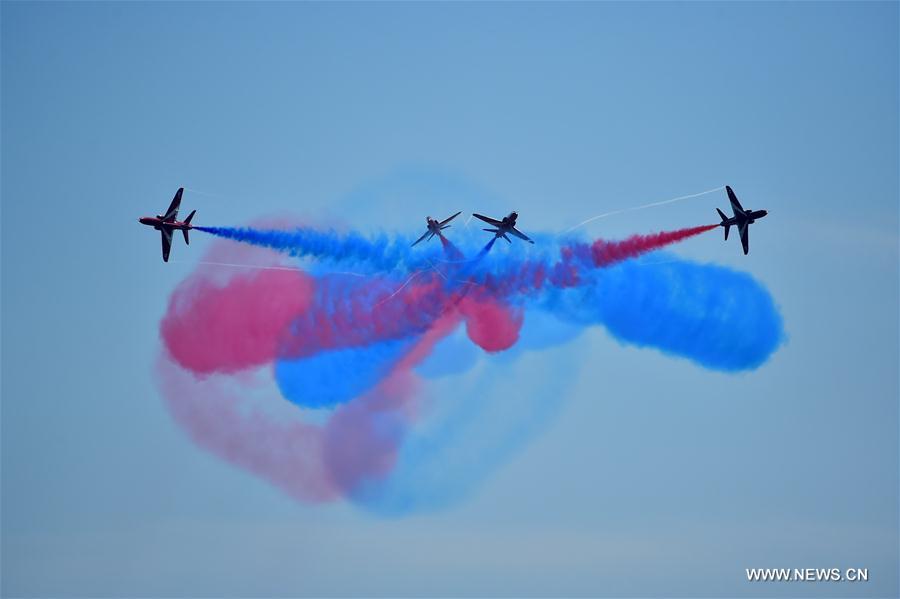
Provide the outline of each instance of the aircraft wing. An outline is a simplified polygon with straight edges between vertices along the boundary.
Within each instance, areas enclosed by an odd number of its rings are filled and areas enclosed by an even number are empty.
[[[749,251],[749,226],[746,222],[739,225],[739,231],[744,254],[747,255]]]
[[[458,216],[461,212],[457,212],[457,213],[440,222],[439,225],[442,226],[448,223]]]
[[[176,220],[178,211],[179,210],[183,192],[184,190],[183,188],[179,188],[176,193],[165,214],[163,218],[164,221],[168,221],[170,222]]]
[[[527,242],[534,244],[534,241],[518,230],[513,226],[508,232],[521,239]]]
[[[160,229],[161,233],[162,251],[162,255],[164,262],[168,262],[171,247],[172,239],[172,235],[171,230],[164,227]]]
[[[732,210],[734,215],[743,214],[744,210],[739,201],[736,195],[730,187],[731,186],[726,186],[726,190],[731,204]]]
[[[417,244],[422,241],[431,234],[431,230],[428,230],[417,240],[413,243],[411,247],[416,245]]]
[[[494,226],[498,226],[502,225],[502,221],[501,221],[488,217],[475,213],[473,213],[473,216],[481,220]]]

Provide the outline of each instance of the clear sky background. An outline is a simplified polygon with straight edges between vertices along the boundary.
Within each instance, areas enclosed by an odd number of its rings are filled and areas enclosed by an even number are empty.
[[[898,3],[314,4],[2,3],[2,592],[4,596],[589,595],[898,596]],[[758,371],[737,375],[716,373],[651,350],[622,347],[597,328],[528,369],[498,360],[493,367],[520,393],[548,378],[552,363],[574,363],[562,410],[536,439],[462,502],[433,514],[386,520],[347,505],[303,506],[249,474],[198,449],[172,421],[155,387],[153,365],[160,348],[157,328],[169,294],[212,240],[198,234],[190,248],[176,241],[171,264],[160,262],[158,236],[134,219],[163,210],[177,187],[186,185],[185,204],[203,224],[230,225],[277,213],[338,219],[362,230],[420,231],[423,216],[484,209],[469,197],[431,202],[424,196],[365,201],[365,192],[408,179],[427,171],[437,199],[443,177],[462,180],[493,198],[492,210],[519,209],[523,230],[559,231],[595,214],[731,184],[748,206],[771,211],[754,229],[749,257],[715,231],[676,247],[677,254],[750,272],[768,287],[781,308],[789,341]],[[588,232],[610,237],[713,222],[727,201],[721,193],[596,221]],[[868,584],[747,583],[746,567],[868,567]]]

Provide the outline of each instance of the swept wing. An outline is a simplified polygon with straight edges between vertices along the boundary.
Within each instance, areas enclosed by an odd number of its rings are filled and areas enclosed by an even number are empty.
[[[534,244],[534,241],[518,230],[514,227],[511,227],[508,232],[521,239],[527,242]]]
[[[473,213],[473,216],[483,221],[496,227],[502,225],[502,221],[497,220],[477,213]]]
[[[161,227],[160,230],[161,234],[162,252],[163,261],[167,262],[169,257],[172,241],[172,231],[165,227]]]
[[[428,230],[418,239],[411,245],[414,246],[427,238],[430,240],[433,235],[433,233],[429,230]]]
[[[462,212],[457,212],[457,213],[440,222],[439,225],[442,228],[459,215]]]
[[[175,221],[177,219],[177,215],[181,202],[184,189],[179,187],[162,220],[169,222]]]
[[[746,222],[739,224],[739,231],[744,254],[747,255],[749,251],[749,226]]]
[[[731,186],[726,186],[726,190],[730,201],[733,213],[735,216],[744,214],[745,212],[736,195],[730,187]]]

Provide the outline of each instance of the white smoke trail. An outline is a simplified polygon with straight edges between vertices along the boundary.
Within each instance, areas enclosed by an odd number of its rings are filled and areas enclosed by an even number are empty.
[[[213,197],[226,198],[229,197],[222,194],[204,191],[189,187],[185,186],[184,189],[188,192]]]
[[[719,191],[724,190],[726,186],[720,186],[715,188],[693,194],[686,195],[666,200],[633,207],[620,209],[608,212],[595,216],[583,221],[572,227],[564,231],[561,235],[569,233],[593,221],[610,216],[664,205],[687,199],[693,198]]]
[[[298,271],[306,273],[307,271],[297,267],[267,266],[247,264],[230,263],[207,261],[196,261],[196,262],[180,260],[172,260],[171,263],[194,264],[221,266],[241,268],[245,268],[263,270],[273,270]],[[379,273],[368,274],[364,274],[346,271],[330,271],[316,274],[333,274],[353,276],[364,278]]]
[[[419,275],[427,271],[431,269],[428,269],[415,271],[398,289],[397,289],[389,296],[374,304],[373,308],[379,306],[394,297],[403,289],[414,279]]]
[[[290,267],[268,266],[207,261],[198,261],[194,262],[179,260],[172,260],[171,263],[193,264],[245,268],[261,270],[277,270],[307,272],[299,268]],[[419,275],[430,270],[434,270],[436,272],[446,280],[447,278],[443,273],[432,264],[430,268],[416,271],[397,289],[392,294],[378,302],[373,307],[379,306],[394,297],[414,280]],[[316,274],[332,274],[353,276],[363,278],[372,277],[382,273],[365,274],[343,271],[330,271]]]

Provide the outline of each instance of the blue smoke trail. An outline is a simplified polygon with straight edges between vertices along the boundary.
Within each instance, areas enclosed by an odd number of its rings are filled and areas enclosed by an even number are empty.
[[[783,323],[779,310],[765,287],[751,276],[720,266],[675,259],[662,264],[647,264],[630,260],[593,273],[590,284],[562,290],[551,290],[536,301],[559,317],[584,325],[601,324],[620,342],[643,347],[656,348],[664,353],[689,359],[706,368],[730,372],[754,369],[763,364],[784,340]]]
[[[321,351],[311,356],[296,359],[282,358],[275,363],[275,378],[282,395],[291,402],[303,407],[316,408],[330,408],[347,402],[366,393],[390,373],[396,362],[415,344],[415,338],[385,341],[361,347]]]
[[[263,230],[246,227],[198,227],[194,229],[224,238],[272,249],[300,258],[310,258],[336,262],[376,271],[392,271],[397,269],[414,270],[441,258],[442,252],[434,248],[422,248],[414,254],[407,241],[383,235],[370,239],[355,232],[340,234],[334,231],[322,231],[310,228],[297,228],[290,230]]]

